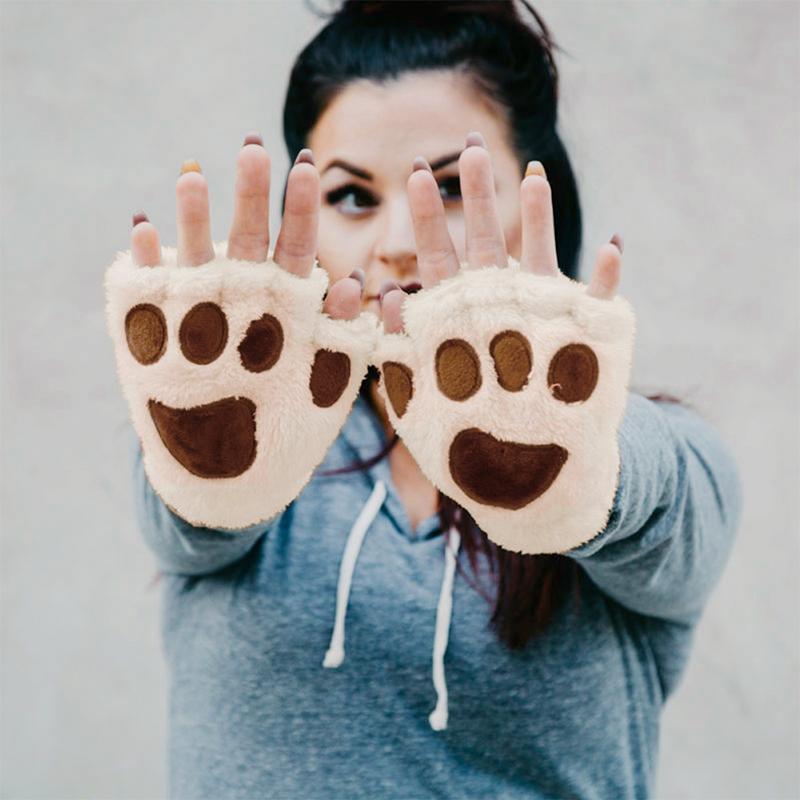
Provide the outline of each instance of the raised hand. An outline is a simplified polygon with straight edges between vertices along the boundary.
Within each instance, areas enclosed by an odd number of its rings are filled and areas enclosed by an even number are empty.
[[[144,468],[153,487],[169,507],[193,524],[237,530],[272,518],[300,492],[343,425],[356,396],[378,333],[375,316],[359,312],[361,285],[356,273],[329,286],[328,274],[315,263],[319,201],[319,177],[310,151],[301,151],[288,177],[286,208],[273,255],[269,258],[269,159],[259,141],[246,141],[237,160],[235,215],[227,243],[212,243],[207,183],[194,162],[186,163],[176,185],[178,248],[161,247],[156,228],[147,220],[135,216],[131,251],[120,253],[106,273],[108,327],[115,345],[118,373],[142,447]]]
[[[496,208],[490,159],[479,135],[471,134],[459,163],[466,232],[465,262],[460,264],[449,235],[437,184],[423,159],[416,159],[408,184],[422,291],[410,296],[394,289],[383,296],[384,333],[372,361],[381,369],[381,390],[390,420],[430,482],[467,509],[491,539],[509,550],[528,553],[563,552],[589,540],[605,526],[616,488],[619,465],[616,431],[625,409],[632,354],[634,318],[630,305],[617,294],[621,257],[619,238],[600,247],[589,286],[567,278],[557,266],[550,186],[536,161],[521,184],[522,250],[519,262],[508,257]]]

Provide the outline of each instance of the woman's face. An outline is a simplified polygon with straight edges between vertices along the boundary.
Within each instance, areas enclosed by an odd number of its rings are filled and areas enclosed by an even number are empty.
[[[425,156],[434,171],[445,206],[450,234],[460,259],[465,260],[464,218],[459,188],[458,159],[468,132],[477,130],[484,136],[493,164],[498,208],[509,254],[518,259],[521,240],[519,193],[522,170],[512,149],[507,123],[499,111],[490,109],[488,100],[476,92],[462,75],[450,70],[410,73],[383,85],[368,81],[350,83],[326,109],[311,132],[307,144],[312,149],[321,177],[321,202],[318,252],[319,264],[329,272],[332,283],[361,266],[365,273],[364,308],[379,314],[378,292],[386,279],[396,280],[401,286],[417,280],[418,273],[411,215],[405,190],[415,155]]]

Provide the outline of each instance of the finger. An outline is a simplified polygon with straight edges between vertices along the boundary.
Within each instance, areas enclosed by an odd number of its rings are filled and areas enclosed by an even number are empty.
[[[497,209],[493,175],[489,154],[484,145],[472,144],[478,140],[479,135],[471,134],[467,139],[467,145],[459,159],[460,182],[464,211],[466,234],[466,256],[469,267],[474,268],[490,265],[506,266],[507,256],[503,232]]]
[[[417,157],[414,161],[412,173],[407,182],[407,190],[415,237],[418,269],[422,286],[427,288],[458,272],[459,268],[459,260],[447,226],[444,206],[438,184],[434,177],[430,166],[423,157]]]
[[[320,199],[319,175],[310,149],[302,149],[288,175],[286,194],[285,210],[273,258],[281,267],[301,277],[307,277],[313,267],[317,249],[317,239]]]
[[[154,225],[149,222],[147,215],[142,211],[133,216],[133,227],[131,235],[131,251],[134,264],[140,266],[155,266],[161,264],[161,251],[159,235]]]
[[[402,333],[404,329],[402,317],[402,306],[405,301],[407,294],[395,284],[394,286],[384,286],[385,291],[381,291],[381,314],[385,333]]]
[[[560,271],[558,265],[555,238],[551,188],[540,162],[531,162],[520,187],[520,201],[522,220],[522,248],[520,266],[522,270],[544,275],[558,275]]]
[[[612,300],[619,285],[622,259],[621,249],[621,238],[618,238],[619,246],[614,242],[614,237],[610,242],[602,245],[599,249],[596,257],[594,269],[587,292],[590,295],[602,299]]]
[[[341,320],[354,319],[360,314],[363,283],[353,273],[349,277],[337,280],[330,288],[323,304],[323,311],[332,318]]]
[[[210,231],[210,215],[207,183],[196,160],[184,161],[176,186],[177,218],[177,265],[195,266],[205,264],[215,256]]]
[[[227,254],[229,258],[260,262],[267,260],[269,245],[269,201],[270,179],[270,159],[259,136],[255,134],[247,137],[237,157],[234,216],[229,235]]]

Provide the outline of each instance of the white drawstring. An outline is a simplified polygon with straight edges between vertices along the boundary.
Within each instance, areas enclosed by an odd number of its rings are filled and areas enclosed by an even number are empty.
[[[368,500],[355,522],[348,536],[340,565],[334,627],[329,646],[322,664],[327,668],[338,668],[344,660],[345,618],[355,564],[368,528],[376,517],[386,497],[386,488],[383,481],[378,480]],[[437,609],[433,650],[433,681],[437,694],[436,706],[429,716],[429,722],[433,730],[439,731],[447,728],[448,716],[448,696],[444,668],[444,658],[448,643],[452,613],[454,576],[461,538],[454,525],[449,531],[452,548],[446,545],[444,572]]]
[[[429,722],[434,731],[446,730],[448,718],[448,699],[444,668],[444,657],[448,642],[452,610],[452,598],[455,567],[461,539],[458,530],[453,526],[449,532],[454,548],[446,547],[444,573],[437,610],[433,654],[433,680],[437,693],[437,701],[435,709],[429,714]]]
[[[344,660],[345,618],[354,568],[364,538],[369,527],[378,513],[386,497],[386,486],[382,480],[377,480],[374,489],[355,522],[347,539],[340,567],[337,589],[337,596],[334,627],[329,646],[323,661],[323,666],[327,668],[338,668]]]

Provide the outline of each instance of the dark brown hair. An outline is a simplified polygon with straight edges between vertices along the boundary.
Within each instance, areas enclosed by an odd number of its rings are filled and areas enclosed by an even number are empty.
[[[513,147],[522,169],[532,158],[543,162],[551,187],[558,261],[562,273],[577,279],[582,231],[582,219],[578,191],[571,165],[557,130],[558,73],[553,54],[558,48],[540,15],[524,0],[520,0],[535,24],[531,28],[511,0],[487,2],[440,2],[347,0],[299,55],[292,69],[284,106],[284,138],[291,161],[306,144],[309,134],[327,106],[354,79],[385,81],[410,70],[457,68],[507,114]],[[579,600],[579,568],[576,561],[564,555],[524,555],[503,550],[490,541],[465,509],[440,492],[438,511],[445,536],[454,525],[461,535],[461,549],[471,566],[474,582],[458,564],[459,573],[494,607],[489,623],[501,640],[512,649],[522,648],[535,635],[544,630],[570,595]],[[329,475],[365,469],[387,456],[398,440],[396,433],[380,452],[365,461],[318,475]],[[372,366],[361,385],[361,393],[371,404],[370,383],[378,379],[378,371]],[[488,567],[495,594],[486,593],[480,582],[481,565]]]

